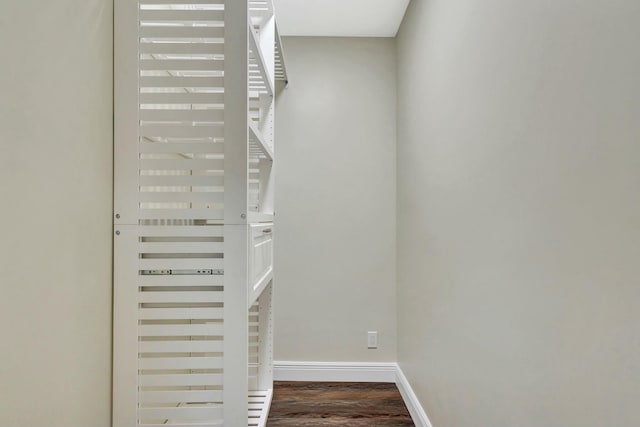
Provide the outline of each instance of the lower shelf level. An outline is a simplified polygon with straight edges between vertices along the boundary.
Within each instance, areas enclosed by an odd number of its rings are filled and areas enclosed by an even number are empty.
[[[248,427],[265,427],[266,425],[273,394],[273,389],[263,391],[250,391],[249,394]]]
[[[273,391],[271,388],[270,390],[260,391],[249,391],[248,398],[248,418],[247,427],[265,427],[267,420],[272,399]],[[206,425],[199,422],[191,424],[185,424],[184,421],[178,421],[171,419],[165,419],[164,422],[151,424],[154,426],[159,425],[165,425],[169,426],[174,425],[181,425],[179,426],[192,425],[195,427]],[[177,406],[180,408],[192,407],[207,408],[219,407],[219,405],[192,405],[184,403]],[[223,426],[223,420],[211,420],[212,424],[206,424],[209,425]]]

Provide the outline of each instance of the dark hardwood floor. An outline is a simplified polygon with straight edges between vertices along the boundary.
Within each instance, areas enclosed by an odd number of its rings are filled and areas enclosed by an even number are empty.
[[[267,427],[314,427],[337,426],[362,427],[383,427],[414,426],[407,409],[395,384],[383,383],[348,383],[326,382],[275,382],[273,399],[268,420]]]

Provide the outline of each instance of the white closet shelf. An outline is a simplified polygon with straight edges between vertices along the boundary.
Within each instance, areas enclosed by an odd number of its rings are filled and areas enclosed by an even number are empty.
[[[119,31],[114,35],[115,103],[114,144],[117,175],[114,199],[115,218],[114,257],[114,341],[113,427],[143,425],[265,427],[272,398],[273,374],[274,181],[275,51],[280,42],[276,38],[273,0],[114,0],[114,19]]]
[[[284,57],[281,38],[279,34],[278,27],[276,21],[275,30],[275,79],[279,81],[283,81],[288,86],[288,77]]]
[[[269,273],[264,275],[255,285],[253,290],[250,294],[248,306],[248,309],[257,302],[273,278],[273,272],[272,269]]]
[[[207,6],[198,7],[194,7],[191,9],[200,10],[205,10],[210,9],[210,5],[215,4],[223,5],[225,0],[140,0],[140,5],[173,5],[172,9],[176,9],[175,5],[182,4],[193,5],[197,5],[201,4]],[[261,1],[267,1],[263,0]]]
[[[260,223],[264,223],[273,222],[274,220],[274,215],[273,213],[269,213],[253,212],[249,211],[251,212],[247,212],[247,222],[251,224]]]
[[[248,6],[249,14],[251,21],[251,25],[261,25],[267,20],[273,16],[274,14],[273,2],[270,0],[248,0]]]
[[[265,427],[266,425],[268,415],[272,400],[273,390],[269,389],[270,390],[249,391],[249,402],[248,425],[250,427]]]
[[[250,75],[250,80],[249,85],[250,91],[265,92],[272,96],[274,95],[273,83],[269,75],[265,60],[257,38],[256,31],[249,27],[250,65],[249,71]]]
[[[262,134],[255,123],[251,120],[248,121],[249,135],[249,141],[252,149],[258,149],[262,152],[262,156],[257,157],[263,157],[267,159],[273,161],[274,155],[272,148],[268,146]]]

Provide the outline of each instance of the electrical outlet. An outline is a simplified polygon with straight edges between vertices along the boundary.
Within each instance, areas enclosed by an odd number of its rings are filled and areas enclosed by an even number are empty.
[[[378,346],[378,332],[376,331],[368,331],[367,334],[367,338],[368,348],[371,349],[376,349]]]

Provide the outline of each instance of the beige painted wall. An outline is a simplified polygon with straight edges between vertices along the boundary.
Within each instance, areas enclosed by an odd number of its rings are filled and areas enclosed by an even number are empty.
[[[0,261],[0,338],[0,426],[106,426],[110,425],[111,379],[111,236],[112,160],[112,2],[108,0],[3,1],[0,17],[0,92],[2,99],[0,103]]]
[[[640,425],[640,200],[640,3],[635,0],[595,1],[413,0],[398,39],[399,70],[398,75],[398,263],[399,361],[435,426],[544,426],[583,427]]]
[[[396,356],[395,269],[395,51],[394,40],[387,39],[286,38],[284,46],[291,85],[277,98],[276,127],[277,173],[276,220],[275,355],[276,360],[315,361],[394,361]],[[366,348],[366,330],[378,330],[380,347],[375,351]]]

